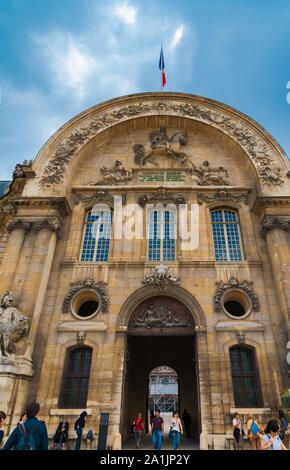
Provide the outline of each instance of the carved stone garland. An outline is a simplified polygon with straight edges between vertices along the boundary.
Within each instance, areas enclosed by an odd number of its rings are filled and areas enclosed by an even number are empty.
[[[153,113],[174,115],[186,117],[210,124],[210,125],[219,129],[231,137],[243,148],[253,161],[262,184],[267,186],[276,185],[282,185],[283,181],[281,174],[281,169],[273,166],[274,160],[267,145],[252,131],[238,121],[219,111],[213,110],[203,105],[191,104],[170,101],[168,102],[150,102],[131,105],[123,106],[108,113],[104,113],[88,121],[75,130],[57,146],[54,156],[47,164],[41,177],[39,183],[41,188],[52,186],[61,182],[63,178],[65,166],[71,161],[78,150],[88,141],[104,130],[129,118],[152,115]]]
[[[69,313],[69,308],[70,302],[73,296],[81,290],[85,288],[93,289],[99,293],[101,297],[101,309],[104,313],[108,311],[109,303],[109,299],[106,288],[106,284],[104,282],[100,281],[96,283],[92,278],[86,278],[86,279],[78,281],[72,283],[68,292],[64,300],[62,309],[63,313]]]
[[[219,191],[213,195],[199,194],[197,196],[198,202],[200,205],[204,202],[208,203],[221,202],[230,202],[237,203],[242,202],[247,205],[248,205],[248,196],[245,194],[233,194],[226,191],[220,190],[222,191]]]
[[[138,204],[142,207],[143,207],[147,204],[149,204],[159,202],[163,204],[173,203],[178,204],[185,204],[186,201],[184,196],[181,194],[177,194],[177,195],[170,193],[170,192],[163,188],[157,188],[159,189],[155,192],[151,193],[147,195],[143,195],[138,198]]]
[[[233,277],[226,283],[220,281],[216,282],[217,288],[213,300],[214,312],[218,312],[222,311],[222,304],[221,300],[223,295],[226,290],[239,289],[245,292],[250,298],[252,302],[253,311],[257,312],[260,311],[260,305],[259,300],[253,289],[253,282],[245,281],[247,280],[241,281]]]

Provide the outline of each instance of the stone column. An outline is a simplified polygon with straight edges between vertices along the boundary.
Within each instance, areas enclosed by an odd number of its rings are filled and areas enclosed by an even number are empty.
[[[66,245],[64,260],[66,262],[77,261],[79,254],[80,245],[79,241],[81,240],[84,227],[84,223],[85,209],[84,204],[77,199],[72,214],[70,228],[68,237]]]
[[[31,261],[30,278],[37,293],[34,305],[33,315],[32,315],[28,340],[28,346],[26,350],[25,356],[29,358],[32,357],[40,319],[42,311],[50,273],[55,251],[57,237],[60,237],[60,224],[57,218],[54,219],[41,221],[34,224],[33,229],[37,234]]]
[[[290,326],[289,315],[288,313],[290,309],[290,288],[289,284],[290,278],[290,256],[289,235],[286,234],[290,232],[290,222],[289,218],[278,218],[266,216],[264,219],[262,227],[266,241],[274,280],[277,294],[286,334],[287,341],[290,341]],[[286,348],[285,350],[285,358],[286,356]]]
[[[197,348],[198,370],[199,399],[200,413],[201,432],[200,437],[200,450],[207,450],[209,445],[208,439],[208,435],[213,433],[212,412],[209,368],[208,348],[207,341],[207,335],[206,331],[201,331],[197,333]]]
[[[7,228],[8,233],[10,234],[8,240],[5,252],[2,260],[1,267],[0,288],[0,292],[9,289],[16,270],[24,241],[26,234],[29,230],[31,226],[31,222],[26,222],[22,220],[16,220],[8,223]]]

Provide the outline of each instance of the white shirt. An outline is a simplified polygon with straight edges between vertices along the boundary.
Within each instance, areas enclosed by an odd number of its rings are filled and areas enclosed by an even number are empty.
[[[234,428],[237,424],[238,423],[239,423],[237,427],[242,431],[242,428],[241,421],[236,419],[235,417],[233,420],[233,424]]]
[[[171,430],[181,432],[180,423],[181,423],[181,419],[180,418],[174,419],[173,417],[171,421],[170,428]]]

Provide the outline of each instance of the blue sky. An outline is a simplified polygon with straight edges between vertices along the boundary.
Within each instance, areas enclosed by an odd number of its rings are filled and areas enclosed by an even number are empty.
[[[0,117],[0,180],[10,179],[16,163],[33,158],[51,134],[72,117],[92,105],[117,96],[133,93],[160,90],[160,75],[158,64],[161,40],[163,45],[167,77],[165,90],[197,94],[223,102],[238,109],[255,119],[275,137],[289,156],[290,152],[290,106],[286,99],[290,86],[290,0],[56,0],[0,0],[0,78],[1,94]]]

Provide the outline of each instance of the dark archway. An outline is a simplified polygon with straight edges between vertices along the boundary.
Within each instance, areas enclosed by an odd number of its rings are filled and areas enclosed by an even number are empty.
[[[130,436],[131,425],[138,412],[142,412],[143,417],[147,418],[148,407],[148,380],[150,372],[161,364],[165,364],[178,374],[179,386],[179,410],[181,415],[185,407],[192,417],[192,437],[197,441],[200,433],[199,399],[198,386],[197,357],[195,327],[192,314],[184,304],[175,298],[162,295],[155,295],[154,297],[148,298],[138,305],[130,317],[128,326],[126,364],[125,370],[122,411],[122,427],[121,431],[124,441]],[[147,419],[145,420],[147,432],[148,431]]]

